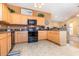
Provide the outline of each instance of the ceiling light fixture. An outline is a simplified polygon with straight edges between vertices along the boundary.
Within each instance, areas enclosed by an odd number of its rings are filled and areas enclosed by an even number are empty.
[[[79,14],[75,15],[78,17],[79,17]]]
[[[34,7],[38,8],[42,8],[43,5],[44,7],[44,3],[34,3]]]

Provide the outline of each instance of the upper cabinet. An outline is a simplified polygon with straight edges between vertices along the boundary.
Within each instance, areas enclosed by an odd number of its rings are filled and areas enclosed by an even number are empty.
[[[10,13],[7,7],[7,4],[0,4],[0,21],[4,21],[10,23],[10,19],[11,21],[10,17]]]
[[[37,17],[41,17],[47,19],[45,20],[50,20],[51,18],[51,13],[41,11],[33,10],[33,11],[32,15]]]
[[[8,4],[4,3],[0,4],[0,21],[4,21],[11,24],[12,20],[11,21],[12,17],[11,19],[11,14]]]
[[[38,17],[37,20],[37,25],[43,25],[44,27],[45,23],[45,18]]]
[[[21,8],[17,6],[9,5],[8,6],[10,13],[19,13],[20,15],[21,11]]]
[[[8,8],[8,5],[7,4],[3,4],[2,7],[3,8],[2,11],[3,17],[3,21],[10,23],[11,21],[10,12]]]
[[[48,16],[45,16],[50,14],[44,14],[46,13],[36,11],[34,10],[29,10],[21,7],[8,5],[9,4],[2,3],[4,4],[0,4],[0,20],[3,21],[4,21],[10,24],[20,24],[27,25],[27,20],[29,19],[33,19],[37,20],[37,25],[45,25],[45,20],[49,18],[50,17],[46,18]],[[41,15],[42,17],[40,17]],[[43,16],[44,16],[45,17],[43,17]]]
[[[45,18],[38,17],[25,15],[21,14],[12,13],[11,16],[11,20],[12,20],[11,24],[23,24],[27,25],[27,21],[28,19],[32,19],[37,20],[37,25],[44,25],[45,21]]]
[[[0,20],[2,20],[2,4],[0,4]]]

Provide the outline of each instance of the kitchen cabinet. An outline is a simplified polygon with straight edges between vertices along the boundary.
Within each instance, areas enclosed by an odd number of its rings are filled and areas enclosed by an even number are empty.
[[[45,26],[45,18],[42,18],[38,17],[37,20],[37,25],[40,25]]]
[[[29,41],[28,40],[28,31],[16,31],[15,34],[15,43],[20,43]]]
[[[7,33],[3,33],[1,34],[0,35],[0,55],[3,56],[7,55],[8,51],[7,50],[7,45],[8,47],[7,42]]]
[[[33,16],[26,15],[17,13],[11,13],[8,8],[9,6],[8,5],[4,3],[5,4],[0,4],[0,20],[3,21],[4,21],[11,24],[24,24],[25,25],[26,24],[27,26],[27,21],[28,19],[32,19],[37,20],[37,25],[45,25],[45,18]],[[15,7],[14,9],[16,9]],[[20,10],[20,9],[19,8],[19,10]]]
[[[0,2],[0,22],[2,19],[2,4]]]
[[[11,48],[11,38],[10,33],[1,33],[0,36],[0,56],[4,56],[8,55],[9,52]]]
[[[51,31],[46,32],[48,33],[48,37],[47,35],[48,39],[49,40],[53,39],[52,38],[51,39],[52,35]]]
[[[8,23],[11,23],[11,19],[9,10],[8,9],[8,5],[4,3],[2,5],[0,2],[0,21],[4,21]]]
[[[11,33],[9,33],[7,34],[7,38],[8,50],[8,54],[11,48]]]
[[[55,43],[59,44],[60,42],[60,40],[59,31],[48,31],[48,40],[49,40]]]
[[[49,40],[60,45],[66,45],[67,43],[67,35],[66,37],[67,33],[66,31],[54,31],[50,30],[49,32],[48,30],[48,40]]]
[[[46,25],[44,24],[45,22],[45,18],[37,17],[25,15],[21,14],[13,13],[11,15],[11,20],[12,20],[11,24],[22,24],[27,25],[28,18],[29,20],[32,19],[37,20],[37,25]]]
[[[27,19],[22,20],[23,18],[24,17],[19,14],[11,14],[12,22],[11,24],[26,24],[24,23],[25,21],[23,21]],[[27,23],[28,22],[26,22],[26,23]]]
[[[12,20],[11,24],[20,24],[27,25],[27,21],[28,19],[32,19],[32,17],[30,16],[25,15],[21,14],[13,13],[11,15]]]
[[[1,39],[0,40],[0,55],[2,56],[6,56],[8,52],[7,49],[8,49],[7,45],[8,47],[7,43],[7,39],[3,38]]]
[[[38,32],[38,40],[42,40],[47,39],[47,31],[43,31],[45,30],[41,31],[43,30],[39,31]]]
[[[11,20],[10,12],[8,8],[8,5],[4,3],[3,5],[2,3],[2,21],[4,21],[8,23],[9,23],[13,22]]]

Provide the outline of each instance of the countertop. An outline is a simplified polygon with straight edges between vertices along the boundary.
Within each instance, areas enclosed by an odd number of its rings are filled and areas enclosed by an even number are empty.
[[[0,34],[6,33],[10,33],[12,32],[6,31],[0,31]]]
[[[41,31],[67,31],[65,30],[57,30],[49,29],[51,30],[44,29],[46,30],[38,30]]]
[[[26,29],[20,29],[22,30],[18,29],[7,29],[9,30],[5,29],[0,29],[0,34],[3,33],[16,31],[29,31]],[[41,29],[43,30],[37,30],[40,31],[67,31],[65,30],[57,30],[49,29],[51,30],[45,29]]]

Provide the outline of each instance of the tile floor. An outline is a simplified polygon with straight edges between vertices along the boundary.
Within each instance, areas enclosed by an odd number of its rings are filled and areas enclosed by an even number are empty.
[[[41,41],[34,43],[26,43],[20,44],[16,44],[13,50],[11,51],[17,51],[17,50],[21,52],[21,56],[79,56],[79,49],[68,45],[66,46],[59,46],[53,43],[46,40],[42,41]]]

